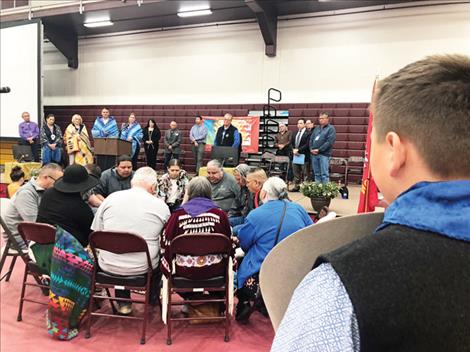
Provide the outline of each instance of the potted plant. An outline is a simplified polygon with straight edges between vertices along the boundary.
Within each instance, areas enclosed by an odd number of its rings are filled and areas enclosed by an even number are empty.
[[[336,182],[321,183],[306,181],[301,184],[300,189],[301,193],[305,196],[310,198],[312,206],[318,213],[323,206],[329,206],[332,199],[336,197],[339,193],[340,187]]]

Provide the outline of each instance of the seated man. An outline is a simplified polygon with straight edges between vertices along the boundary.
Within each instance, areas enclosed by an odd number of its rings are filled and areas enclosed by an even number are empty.
[[[93,193],[88,200],[91,206],[95,207],[99,207],[105,198],[114,192],[129,189],[131,188],[131,180],[133,176],[132,163],[132,158],[127,155],[122,155],[117,158],[116,166],[114,168],[106,170],[101,174],[100,183],[93,189]]]
[[[39,204],[42,196],[45,190],[50,188],[54,185],[55,181],[63,175],[62,169],[58,164],[50,163],[41,168],[37,177],[32,179],[21,187],[14,195],[4,214],[4,220],[6,225],[22,248],[26,250],[27,246],[19,234],[17,228],[18,224],[23,221],[28,221],[35,222],[37,217]]]
[[[253,169],[247,174],[246,183],[248,189],[253,195],[253,209],[258,207],[263,204],[260,196],[260,192],[264,184],[268,178],[265,171],[260,168]]]
[[[253,208],[253,198],[246,185],[246,177],[250,170],[250,166],[246,164],[240,164],[234,169],[233,173],[237,183],[240,187],[240,191],[237,198],[235,198],[230,209],[228,213],[230,225],[234,228],[236,226],[243,224],[244,220],[248,214]]]
[[[91,232],[91,226],[93,219],[93,213],[91,209],[82,197],[82,193],[94,187],[100,180],[94,176],[89,175],[85,167],[78,164],[74,164],[67,167],[64,172],[64,176],[55,183],[53,187],[44,192],[39,208],[37,222],[46,223],[53,225],[58,225],[75,237],[84,248],[88,245],[88,238]]]
[[[236,181],[234,177],[223,170],[221,163],[217,160],[210,160],[207,165],[207,179],[210,181],[212,189],[212,199],[216,205],[226,212],[228,212],[232,205],[235,198],[237,198],[240,191],[240,187],[238,186]]]
[[[469,117],[470,57],[457,55],[429,57],[406,66],[378,83],[372,106],[374,114],[370,159],[373,177],[389,205],[385,212],[383,222],[374,233],[317,258],[314,268],[303,280],[294,293],[273,344],[272,351],[441,351],[450,352],[468,350],[470,343],[470,193],[470,122]]]
[[[99,208],[92,224],[92,230],[101,230],[124,231],[140,235],[146,240],[154,269],[158,269],[160,248],[159,243],[161,233],[170,215],[169,207],[154,195],[157,182],[157,174],[151,167],[142,167],[136,171],[131,182],[132,189],[115,192],[106,198]],[[99,258],[99,266],[103,271],[124,276],[145,274],[147,267],[147,260],[144,253],[134,253],[122,255],[118,255],[104,251],[100,251]],[[151,304],[155,304],[159,290],[159,274],[154,272],[150,300]],[[132,313],[131,305],[126,302],[119,304],[119,312],[126,315]],[[119,290],[115,289],[115,297],[130,298],[130,292],[126,290]]]

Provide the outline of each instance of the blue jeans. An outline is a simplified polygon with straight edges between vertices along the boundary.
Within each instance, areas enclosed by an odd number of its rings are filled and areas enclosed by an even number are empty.
[[[42,153],[42,164],[45,165],[52,162],[55,163],[60,164],[61,160],[61,147],[57,146],[56,146],[55,150],[53,150],[47,145],[46,144],[43,148]]]
[[[238,236],[238,232],[241,227],[244,223],[245,219],[245,217],[241,216],[235,216],[233,217],[229,217],[229,222],[232,228],[232,231],[234,236]]]
[[[312,155],[311,160],[314,175],[315,181],[316,182],[321,183],[325,183],[329,182],[329,164],[330,158],[329,156],[319,155]]]

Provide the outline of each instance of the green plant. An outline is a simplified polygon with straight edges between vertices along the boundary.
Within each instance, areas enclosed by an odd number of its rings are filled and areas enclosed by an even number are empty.
[[[317,198],[332,199],[338,196],[340,187],[338,183],[334,182],[323,183],[319,183],[306,181],[301,184],[300,189],[301,193],[305,196],[311,198]]]

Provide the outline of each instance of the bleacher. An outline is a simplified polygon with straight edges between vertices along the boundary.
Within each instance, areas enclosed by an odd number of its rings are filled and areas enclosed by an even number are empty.
[[[174,120],[178,123],[178,127],[183,133],[183,143],[182,148],[184,152],[183,160],[185,168],[189,171],[193,171],[195,167],[194,159],[189,139],[189,130],[193,126],[195,116],[199,115],[206,116],[222,116],[228,112],[235,116],[247,116],[250,110],[263,110],[264,104],[227,104],[225,105],[109,105],[110,112],[117,120],[118,126],[127,121],[129,114],[134,111],[138,122],[144,127],[149,118],[154,118],[163,134],[169,127],[170,122]],[[275,104],[277,110],[289,110],[289,130],[295,130],[297,119],[301,117],[309,118],[317,122],[317,118],[321,112],[325,111],[329,113],[331,122],[337,131],[337,140],[334,146],[333,157],[348,158],[352,156],[364,156],[368,119],[369,114],[367,108],[369,103],[331,103],[289,104]],[[75,112],[81,115],[89,132],[97,115],[101,113],[102,105],[83,105],[79,106],[44,106],[44,114],[54,113],[56,121],[64,130],[70,122],[71,117]],[[360,178],[360,174],[350,174],[349,182],[357,182]],[[142,147],[139,159],[140,164],[145,165],[145,157]],[[344,172],[344,166],[334,166],[332,172]],[[157,167],[161,169],[163,156],[159,154]],[[205,153],[205,159],[209,160],[209,153]],[[163,150],[163,140],[161,140],[160,149]],[[355,167],[362,166],[355,163]],[[264,126],[260,126],[261,131]]]

